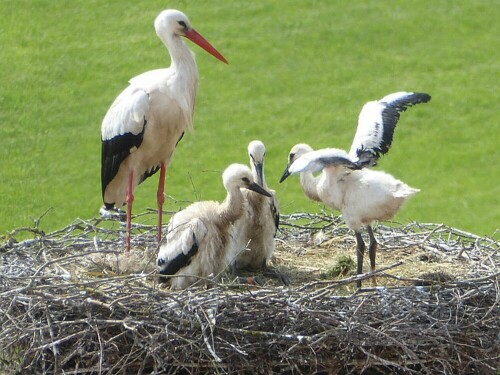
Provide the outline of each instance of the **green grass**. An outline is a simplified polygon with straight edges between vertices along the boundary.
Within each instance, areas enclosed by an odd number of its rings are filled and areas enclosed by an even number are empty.
[[[231,65],[224,65],[188,41],[190,47],[196,52],[201,77],[195,119],[196,132],[183,138],[167,177],[168,209],[177,209],[196,199],[224,199],[220,173],[230,162],[247,162],[246,147],[249,141],[260,138],[267,146],[266,172],[269,185],[277,190],[283,212],[318,211],[323,207],[308,201],[301,192],[297,178],[290,178],[281,186],[277,182],[285,166],[289,147],[303,141],[317,148],[330,146],[348,149],[356,128],[358,113],[365,102],[399,90],[425,91],[433,96],[432,102],[411,109],[401,117],[392,150],[377,167],[422,190],[397,215],[396,221],[440,222],[482,235],[491,235],[500,225],[498,169],[499,162],[498,119],[500,55],[499,29],[500,9],[497,1],[332,1],[231,1],[208,1],[172,1],[168,5],[186,11],[195,27],[225,55]],[[163,1],[82,1],[19,0],[2,2],[0,9],[0,201],[0,234],[20,226],[32,225],[32,219],[53,208],[43,219],[41,229],[54,230],[64,226],[77,217],[88,218],[96,215],[100,206],[100,125],[106,110],[131,77],[147,70],[169,65],[169,58],[151,26],[156,15],[168,4]],[[136,189],[135,212],[155,206],[156,176]]]

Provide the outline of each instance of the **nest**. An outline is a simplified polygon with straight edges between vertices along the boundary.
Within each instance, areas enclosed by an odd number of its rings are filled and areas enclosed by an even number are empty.
[[[48,234],[33,228],[34,238],[17,243],[17,231],[0,247],[0,370],[16,373],[113,374],[203,373],[368,374],[396,373],[407,374],[495,374],[500,365],[499,242],[437,224],[379,225],[375,231],[381,246],[379,255],[407,253],[430,259],[440,258],[450,266],[428,274],[410,275],[400,271],[409,258],[383,265],[377,272],[379,286],[356,290],[353,286],[356,275],[322,280],[320,268],[300,261],[323,250],[331,254],[344,247],[354,254],[352,236],[337,216],[297,214],[283,216],[274,265],[289,273],[293,282],[289,287],[268,283],[262,286],[237,285],[228,278],[209,280],[210,287],[195,287],[175,293],[159,286],[154,268],[156,243],[154,226],[134,222],[133,254],[124,258],[123,226],[100,219],[76,221],[64,229]],[[460,267],[460,276],[450,271]]]

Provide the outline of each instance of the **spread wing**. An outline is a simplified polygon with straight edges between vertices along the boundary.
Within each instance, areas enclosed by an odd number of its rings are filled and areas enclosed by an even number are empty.
[[[383,154],[387,153],[392,143],[395,129],[400,117],[400,113],[406,111],[406,109],[414,105],[430,101],[431,97],[425,93],[403,92],[397,92],[386,96],[378,101],[372,101],[365,104],[362,109],[359,116],[357,129],[349,154],[351,159],[361,165],[366,166],[372,166],[376,165],[378,160]]]
[[[294,174],[304,172],[309,172],[316,173],[328,166],[344,166],[350,169],[360,169],[360,167],[350,159],[348,154],[342,150],[332,148],[328,149],[323,149],[306,153],[295,160],[288,169],[290,174]]]
[[[191,263],[192,257],[198,252],[199,246],[207,233],[207,228],[201,219],[196,218],[186,221],[178,220],[174,217],[169,225],[169,230],[167,235],[162,241],[160,245],[157,261],[159,273],[163,275],[173,275]]]
[[[116,99],[108,111],[103,120],[101,128],[102,151],[101,166],[101,171],[102,193],[104,198],[104,192],[107,186],[115,177],[122,162],[133,150],[141,145],[149,116],[150,106],[148,92],[133,86],[128,86]]]

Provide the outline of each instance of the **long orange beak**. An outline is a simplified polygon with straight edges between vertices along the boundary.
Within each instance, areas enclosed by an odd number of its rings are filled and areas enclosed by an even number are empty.
[[[228,64],[228,62],[221,53],[220,53],[200,34],[194,29],[190,29],[192,30],[187,31],[186,36],[187,38],[221,61],[227,64]]]

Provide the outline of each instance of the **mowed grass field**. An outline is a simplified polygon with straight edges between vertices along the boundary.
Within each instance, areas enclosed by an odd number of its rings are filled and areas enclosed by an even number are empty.
[[[194,133],[187,134],[180,144],[167,177],[168,210],[177,210],[198,199],[224,199],[220,172],[232,162],[248,163],[247,142],[258,138],[267,145],[266,174],[269,186],[277,190],[283,213],[320,211],[324,207],[308,201],[301,191],[297,176],[278,185],[291,146],[302,141],[316,148],[330,147],[349,148],[356,129],[358,113],[365,102],[399,90],[430,92],[432,102],[412,108],[401,116],[392,148],[377,167],[422,190],[398,214],[395,220],[443,223],[481,235],[491,235],[500,227],[499,149],[500,7],[497,0],[421,1],[239,1],[82,1],[19,0],[2,2],[0,9],[0,234],[21,226],[33,226],[33,220],[49,209],[39,228],[51,232],[77,219],[96,216],[101,205],[100,170],[100,124],[108,108],[130,78],[145,71],[170,65],[168,53],[154,33],[153,20],[166,6],[184,11],[197,29],[231,62],[227,67],[187,40],[189,47],[196,53],[200,74]],[[155,175],[136,189],[135,213],[156,205],[157,179]]]

